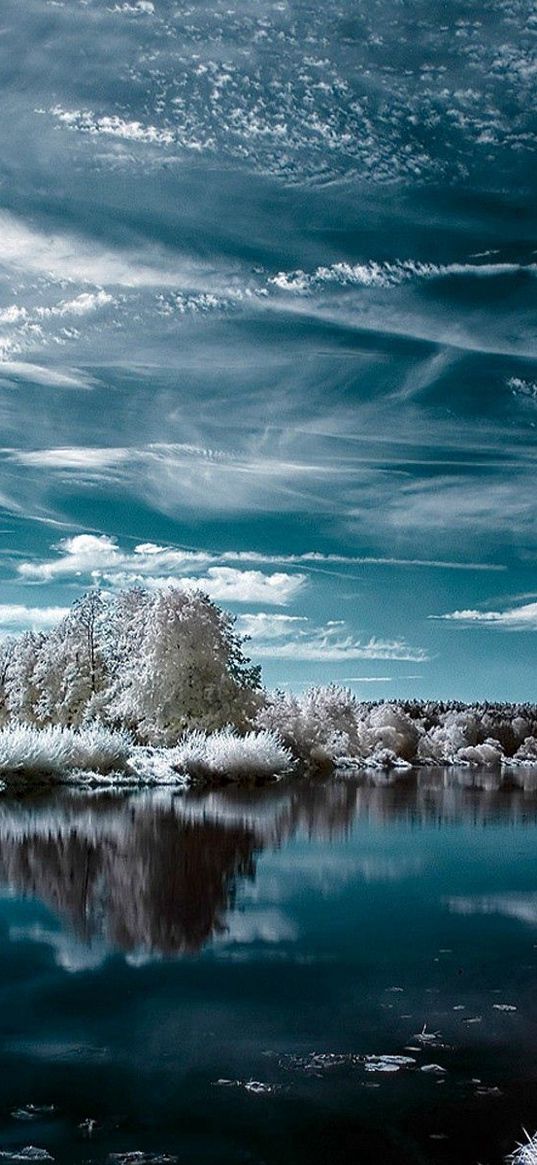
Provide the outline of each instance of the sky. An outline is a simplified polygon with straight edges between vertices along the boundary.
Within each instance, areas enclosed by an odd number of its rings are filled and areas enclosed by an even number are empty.
[[[3,103],[0,125],[0,635],[49,626],[90,586],[200,587],[233,612],[269,687],[341,682],[364,698],[535,699],[537,509],[535,479],[537,404],[537,238],[535,200],[537,8],[531,1],[336,0],[329,6],[304,0],[5,0],[0,15],[0,61]]]

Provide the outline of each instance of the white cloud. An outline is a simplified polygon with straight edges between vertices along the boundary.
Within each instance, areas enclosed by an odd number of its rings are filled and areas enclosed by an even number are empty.
[[[131,585],[136,582],[141,583],[150,588],[158,589],[170,586],[177,586],[188,591],[201,590],[216,602],[266,603],[274,605],[286,605],[303,589],[306,579],[304,575],[296,574],[292,575],[281,572],[266,574],[259,571],[243,571],[229,567],[210,567],[206,574],[197,576],[167,577],[136,576],[121,574],[105,574],[105,579],[115,585]]]
[[[44,387],[51,387],[83,389],[91,388],[94,383],[93,379],[89,376],[76,370],[63,371],[56,368],[39,365],[25,361],[4,359],[0,363],[0,381],[5,381],[11,378],[29,380]]]
[[[30,607],[23,604],[0,604],[0,628],[47,628],[53,626],[68,614],[69,608],[57,606],[38,608],[40,607]]]
[[[0,324],[10,324],[10,325],[24,321],[27,317],[27,311],[24,307],[14,304],[0,311]]]
[[[99,134],[147,144],[172,145],[176,139],[176,135],[172,129],[150,125],[146,125],[134,120],[128,121],[117,114],[97,116],[90,110],[67,110],[58,105],[49,111],[60,123],[71,129],[94,136]]]
[[[49,307],[37,307],[36,316],[44,318],[57,316],[61,317],[73,315],[79,317],[92,313],[106,306],[115,305],[117,302],[113,296],[101,289],[95,292],[84,292],[69,300],[64,300],[57,304]]]
[[[300,554],[264,554],[250,550],[216,552],[168,547],[152,543],[140,543],[130,552],[120,550],[116,539],[102,536],[84,534],[59,542],[61,557],[40,563],[22,563],[19,568],[20,574],[43,579],[82,573],[90,573],[112,567],[135,575],[164,576],[189,569],[237,563],[247,563],[256,566],[298,566],[307,567],[367,565],[422,566],[475,570],[504,570],[503,566],[473,563],[452,563],[440,561],[369,557],[308,552]],[[68,448],[21,452],[10,451],[9,456],[20,464],[30,467],[57,468],[95,472],[121,466],[130,459],[131,451],[123,448]]]
[[[424,649],[412,647],[403,640],[384,640],[372,637],[365,641],[355,638],[347,629],[343,621],[331,621],[321,626],[315,626],[305,617],[290,618],[269,616],[265,612],[244,617],[240,620],[240,630],[251,635],[252,641],[251,651],[255,657],[294,660],[305,662],[340,661],[362,659],[401,660],[425,662],[428,658]]]
[[[499,611],[482,611],[475,609],[462,609],[440,615],[430,615],[430,619],[455,622],[468,625],[475,624],[500,627],[515,630],[537,630],[537,602],[530,602],[518,607],[514,607]]]
[[[285,637],[301,626],[308,623],[308,618],[301,616],[293,616],[263,612],[252,614],[244,614],[239,617],[237,624],[240,633],[247,636],[253,641]]]
[[[73,281],[83,284],[89,283],[102,288],[109,284],[133,288],[167,286],[207,290],[207,278],[213,274],[213,269],[167,253],[156,248],[146,248],[142,258],[141,253],[107,247],[100,243],[80,236],[46,230],[42,231],[28,225],[25,221],[3,210],[0,214],[0,233],[2,241],[0,266],[60,281]]]
[[[34,451],[10,451],[9,455],[11,459],[24,466],[50,469],[98,471],[107,468],[119,465],[128,461],[130,457],[130,451],[124,448],[104,447],[75,447],[56,448]]]
[[[370,261],[354,264],[339,262],[329,266],[320,266],[311,273],[300,270],[280,272],[268,281],[282,291],[300,294],[321,289],[325,286],[393,288],[410,280],[426,280],[460,276],[475,276],[484,278],[516,274],[522,271],[536,274],[537,264],[481,263],[456,263],[445,265],[409,260],[397,260],[393,262]]]
[[[122,556],[117,547],[116,540],[105,535],[82,534],[64,539],[58,544],[58,548],[64,553],[57,559],[40,563],[30,562],[23,562],[18,565],[17,570],[23,577],[39,579],[46,581],[66,575],[91,574],[97,568],[102,569],[116,565],[121,566]]]
[[[306,578],[304,574],[279,572],[266,574],[258,570],[242,570],[226,566],[209,566],[205,573],[198,575],[184,574],[197,566],[203,569],[211,560],[211,556],[164,548],[151,543],[139,544],[132,553],[121,552],[115,539],[105,535],[82,534],[62,540],[57,546],[61,553],[58,558],[43,562],[21,562],[16,569],[23,578],[47,581],[66,576],[89,576],[94,581],[102,580],[116,586],[124,586],[142,582],[147,586],[156,589],[174,584],[188,590],[201,589],[216,601],[265,603],[285,606],[304,588]],[[164,570],[167,574],[156,574]]]
[[[446,904],[450,912],[465,915],[483,915],[498,914],[509,917],[533,926],[537,926],[537,894],[529,894],[521,892],[494,895],[479,897],[453,897],[448,899]]]
[[[222,560],[228,559],[235,561],[241,560],[266,564],[277,563],[289,565],[296,564],[358,566],[362,565],[369,566],[418,567],[438,569],[503,572],[506,568],[503,564],[482,563],[436,559],[348,555],[314,552],[307,552],[299,554],[264,555],[257,552],[243,551],[239,552],[229,551],[222,554]]]

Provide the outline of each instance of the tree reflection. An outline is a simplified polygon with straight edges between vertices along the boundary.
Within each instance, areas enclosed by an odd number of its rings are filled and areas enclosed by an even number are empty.
[[[88,830],[84,820],[78,825],[59,821],[55,830],[53,812],[48,826],[20,836],[18,830],[3,838],[0,857],[0,879],[19,895],[36,897],[71,925],[78,937],[88,942],[97,934],[123,952],[142,951],[168,955],[199,950],[212,936],[225,930],[226,913],[234,904],[237,880],[255,876],[255,856],[260,844],[253,829],[239,824],[221,824],[214,820],[184,821],[172,810],[146,808],[141,812],[130,813],[126,804],[100,816],[100,828]]]
[[[63,791],[47,797],[0,801],[0,879],[15,895],[37,898],[65,922],[84,944],[100,939],[111,949],[168,956],[199,951],[213,938],[226,932],[241,882],[255,879],[257,858],[265,847],[283,847],[295,837],[329,843],[350,834],[356,821],[383,828],[398,820],[412,828],[462,823],[479,828],[498,822],[523,826],[537,823],[536,774],[518,772],[518,788],[509,787],[499,774],[451,770],[418,771],[398,778],[370,774],[336,779],[282,782],[261,790],[227,789],[220,792],[194,792],[178,797],[160,792],[125,796],[105,794],[92,796]]]

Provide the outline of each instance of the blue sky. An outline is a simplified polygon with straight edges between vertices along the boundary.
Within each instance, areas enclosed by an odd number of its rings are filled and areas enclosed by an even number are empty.
[[[537,620],[535,475],[537,251],[534,204],[536,132],[537,14],[524,0],[411,5],[339,1],[329,8],[302,0],[179,0],[4,0],[0,23],[3,115],[0,126],[0,233],[1,569],[0,633],[48,624],[89,585],[201,586],[236,613],[269,685],[342,681],[365,697],[533,698]]]

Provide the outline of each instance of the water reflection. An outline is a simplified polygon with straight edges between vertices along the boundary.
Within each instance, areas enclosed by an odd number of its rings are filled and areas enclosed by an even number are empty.
[[[463,822],[477,828],[498,823],[515,827],[537,824],[537,795],[532,772],[517,774],[518,788],[507,788],[498,776],[453,771],[416,772],[401,780],[350,778],[314,783],[282,783],[263,790],[228,790],[180,795],[153,793],[125,796],[63,792],[39,799],[5,800],[0,804],[0,880],[15,896],[36,898],[54,912],[84,944],[103,943],[107,949],[167,956],[195,952],[228,929],[239,885],[255,880],[257,860],[264,849],[282,848],[293,838],[334,842],[350,835],[357,822],[386,826],[398,821],[416,827],[431,825],[446,827]],[[367,881],[370,863],[396,859],[354,855],[351,868]]]

